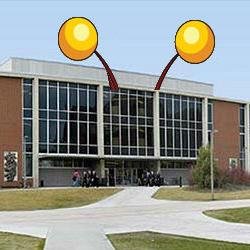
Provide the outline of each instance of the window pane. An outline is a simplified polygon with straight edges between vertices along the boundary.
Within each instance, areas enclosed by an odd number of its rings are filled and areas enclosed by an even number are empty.
[[[80,135],[79,135],[80,137],[80,144],[87,144],[87,123],[80,123],[80,133],[79,131]]]
[[[77,123],[75,122],[70,122],[70,143],[77,143]]]
[[[244,126],[245,122],[245,115],[244,108],[240,108],[240,125],[243,126]]]
[[[167,115],[167,119],[172,119],[172,100],[171,99],[167,99],[166,101]]]
[[[45,87],[41,87],[40,85],[39,90],[39,108],[42,109],[47,109],[47,88]]]
[[[167,146],[168,148],[172,148],[173,146],[173,130],[171,129],[167,129]]]
[[[185,120],[185,122],[188,118],[187,106],[187,102],[186,101],[182,101],[182,120]]]
[[[128,113],[128,96],[126,95],[122,95],[120,96],[121,100],[121,106],[120,110],[121,109],[120,113],[123,115],[127,115]]]
[[[165,103],[164,99],[160,99],[160,108],[159,106],[160,110],[160,118],[164,118],[165,116]]]
[[[25,141],[28,142],[32,142],[32,120],[30,120],[24,119],[24,131]]]
[[[104,144],[106,145],[110,145],[110,126],[109,125],[105,125],[104,128]]]
[[[70,90],[69,94],[70,92],[70,111],[77,111],[77,90],[75,89],[70,89],[69,92]]]
[[[121,129],[121,142],[122,146],[127,146],[128,144],[128,127],[126,126],[122,126]]]
[[[174,118],[176,119],[180,119],[180,101],[178,100],[174,100]]]
[[[92,144],[97,144],[97,125],[94,123],[89,123],[89,143]]]
[[[182,147],[186,149],[188,149],[188,131],[186,130],[182,130]]]
[[[190,131],[190,147],[191,149],[195,149],[195,131],[191,130]]]
[[[59,137],[60,143],[67,143],[68,141],[67,136],[68,134],[67,127],[68,129],[67,122],[63,121],[64,122],[60,122],[60,133],[59,131],[60,135],[60,139]]]
[[[90,91],[89,94],[89,112],[97,112],[97,103],[96,92]]]
[[[39,140],[40,144],[42,142],[46,143],[47,141],[47,121],[40,121],[39,124]]]
[[[28,177],[32,177],[32,154],[28,154],[24,155],[26,156],[26,176]]]
[[[202,145],[202,131],[197,131],[197,148],[199,149]]]
[[[145,97],[143,96],[139,96],[138,99],[138,115],[141,116],[145,116]]]
[[[202,104],[200,103],[196,103],[196,117],[197,121],[202,121]]]
[[[139,127],[139,146],[145,146],[145,127]]]
[[[49,109],[53,109],[56,110],[57,108],[57,89],[55,88],[50,87],[49,90]]]
[[[67,104],[67,89],[64,89],[60,88],[59,91],[59,109],[62,110],[66,110],[68,109]]]
[[[130,145],[132,146],[136,146],[137,144],[137,130],[135,126],[131,126],[130,129]]]
[[[119,114],[119,94],[115,93],[112,93],[111,97],[112,99],[111,98],[112,108],[112,114]]]
[[[153,117],[153,98],[151,98],[147,97],[147,116],[149,117]]]
[[[29,85],[30,86],[24,85],[23,89],[24,88],[23,92],[24,90],[24,108],[32,108],[32,87],[33,86]]]
[[[137,108],[136,101],[136,96],[130,95],[129,99],[130,111],[130,115],[135,116],[137,115],[137,110],[136,106]]]
[[[108,93],[104,92],[104,112],[105,114],[109,114],[110,112],[110,93]]]
[[[165,147],[165,129],[164,128],[160,128],[160,145],[161,147]]]
[[[52,143],[57,143],[57,122],[55,121],[49,121],[49,142]]]
[[[210,104],[208,104],[208,122],[212,122],[212,105]]]
[[[147,127],[147,146],[153,147],[154,145],[154,139],[153,128],[151,127]]]
[[[79,93],[79,102],[80,108],[79,106],[80,111],[85,112],[87,112],[87,90],[80,90]]]
[[[175,139],[174,137],[175,141],[175,148],[180,148],[180,130],[179,129],[175,129]]]
[[[195,107],[194,102],[190,102],[189,105],[189,119],[191,120],[195,120]]]
[[[112,128],[112,145],[119,145],[119,126],[115,125],[113,125]]]

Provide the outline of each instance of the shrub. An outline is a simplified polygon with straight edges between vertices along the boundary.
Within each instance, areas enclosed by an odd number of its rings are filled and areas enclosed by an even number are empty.
[[[219,186],[222,187],[228,184],[237,185],[244,185],[249,186],[250,184],[250,173],[247,172],[239,167],[235,167],[237,168],[228,169],[230,168],[224,169],[220,169],[219,172]]]
[[[211,162],[210,147],[208,146],[204,146],[199,149],[198,154],[197,162],[195,167],[192,171],[192,182],[200,188],[209,188],[211,187],[210,162]],[[214,180],[215,186],[217,185],[218,181],[218,171],[216,166],[214,162]]]

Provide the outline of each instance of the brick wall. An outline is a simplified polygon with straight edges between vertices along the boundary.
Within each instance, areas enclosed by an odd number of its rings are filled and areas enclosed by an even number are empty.
[[[20,185],[19,181],[21,181],[22,175],[22,92],[21,79],[18,78],[0,77],[0,187],[16,187]],[[4,174],[3,169],[4,161],[3,157],[4,151],[14,151],[18,152],[18,181],[13,182],[4,182]]]
[[[239,163],[240,140],[239,131],[239,104],[235,103],[220,101],[213,101],[214,123],[214,128],[219,131],[214,135],[214,157],[218,159],[218,166],[222,168],[227,168],[229,165],[229,158],[237,158]]]

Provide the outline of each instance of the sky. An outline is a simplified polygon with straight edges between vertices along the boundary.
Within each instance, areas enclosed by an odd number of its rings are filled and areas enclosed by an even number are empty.
[[[196,65],[189,64],[179,58],[169,71],[168,76],[214,84],[214,95],[222,97],[250,100],[250,34],[249,30],[250,24],[250,1],[177,1],[93,1],[45,1],[10,1],[0,1],[0,62],[10,57],[20,57],[74,63],[65,57],[60,51],[57,44],[58,31],[62,23],[67,19],[74,16],[86,17],[94,23],[98,31],[99,41],[97,50],[107,61],[110,67],[115,69],[159,75],[172,56],[176,54],[174,43],[175,34],[180,25],[188,20],[199,19],[208,23],[215,33],[216,45],[214,53],[206,62]],[[94,55],[89,58],[77,64],[103,67]],[[152,90],[156,84],[152,83]]]

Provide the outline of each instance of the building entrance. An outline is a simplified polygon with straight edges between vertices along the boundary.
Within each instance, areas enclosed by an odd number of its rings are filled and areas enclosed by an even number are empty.
[[[134,185],[138,185],[138,179],[142,177],[144,171],[151,170],[155,169],[154,168],[154,164],[153,162],[139,161],[117,160],[119,161],[105,161],[105,177],[109,186],[124,185],[128,185],[132,186]]]

